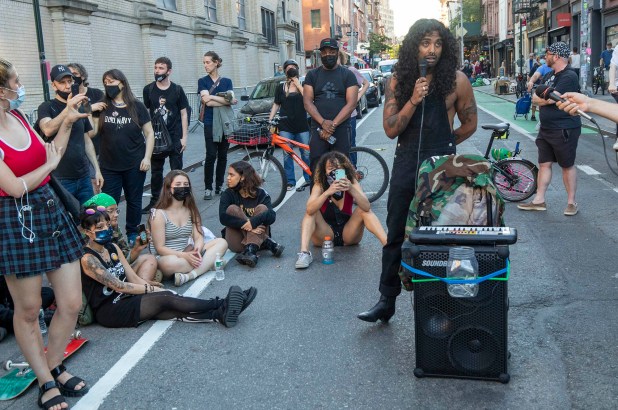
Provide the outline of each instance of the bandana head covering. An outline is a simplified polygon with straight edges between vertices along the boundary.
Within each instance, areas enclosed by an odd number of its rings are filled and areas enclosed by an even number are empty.
[[[548,51],[560,57],[565,58],[569,58],[570,54],[570,50],[567,44],[563,42],[557,42],[552,44],[548,47]]]
[[[117,204],[115,200],[110,195],[103,193],[99,193],[88,200],[84,203],[84,207],[96,206],[100,206],[109,207]]]

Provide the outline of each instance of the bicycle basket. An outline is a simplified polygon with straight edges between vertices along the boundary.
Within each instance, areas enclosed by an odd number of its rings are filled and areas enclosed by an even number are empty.
[[[239,119],[234,121],[236,121],[234,133],[228,137],[228,142],[232,144],[251,146],[265,144],[269,144],[271,140],[271,135],[267,124],[258,124],[249,121],[248,123],[246,119]]]

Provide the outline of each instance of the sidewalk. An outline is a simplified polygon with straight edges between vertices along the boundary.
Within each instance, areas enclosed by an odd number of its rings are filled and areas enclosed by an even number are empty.
[[[616,136],[616,125],[615,123],[597,115],[592,114],[591,116],[597,121],[604,135],[615,138]],[[493,85],[488,86],[474,87],[474,90],[511,102],[515,104],[517,100],[515,93],[511,94],[499,95],[495,93]],[[615,103],[614,97],[607,93],[605,95],[599,94],[598,95],[590,94],[590,97],[608,102]],[[582,126],[595,131],[598,129],[593,124],[582,118]]]

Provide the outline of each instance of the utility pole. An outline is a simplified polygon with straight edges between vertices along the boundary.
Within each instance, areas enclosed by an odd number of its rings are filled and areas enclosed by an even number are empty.
[[[464,59],[464,38],[463,17],[463,0],[461,0],[460,17],[460,52],[461,64],[463,67]]]
[[[44,43],[43,36],[41,20],[39,1],[37,0],[33,0],[33,8],[35,21],[35,25],[36,31],[39,54],[41,77],[43,93],[44,100],[49,102],[49,88],[47,76],[47,69],[45,57]]]

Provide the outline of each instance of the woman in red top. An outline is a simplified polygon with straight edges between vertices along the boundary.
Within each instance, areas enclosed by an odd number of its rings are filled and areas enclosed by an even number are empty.
[[[325,236],[332,237],[335,246],[356,245],[361,241],[365,227],[376,236],[383,246],[386,242],[386,234],[378,218],[371,210],[370,204],[359,183],[356,178],[355,168],[346,156],[336,151],[331,151],[320,158],[314,172],[314,183],[306,207],[306,212],[301,225],[301,248],[295,265],[297,269],[307,268],[312,261],[312,253],[308,250],[310,240],[316,247],[321,247]],[[358,206],[353,210],[354,202]]]
[[[49,174],[57,167],[69,137],[72,123],[88,115],[78,113],[77,108],[88,97],[80,96],[70,99],[64,113],[64,120],[53,143],[47,144],[35,133],[18,109],[26,95],[14,66],[8,61],[0,59],[0,227],[0,248],[2,252],[0,259],[0,275],[4,275],[15,304],[14,323],[15,336],[22,351],[37,377],[40,389],[38,405],[48,409],[59,410],[68,406],[63,396],[81,396],[89,390],[83,380],[68,373],[62,364],[64,349],[76,322],[81,303],[81,289],[79,259],[82,254],[82,239],[63,205],[49,185]],[[57,296],[57,310],[49,328],[48,349],[45,355],[37,318],[41,304],[42,274],[47,274]]]

